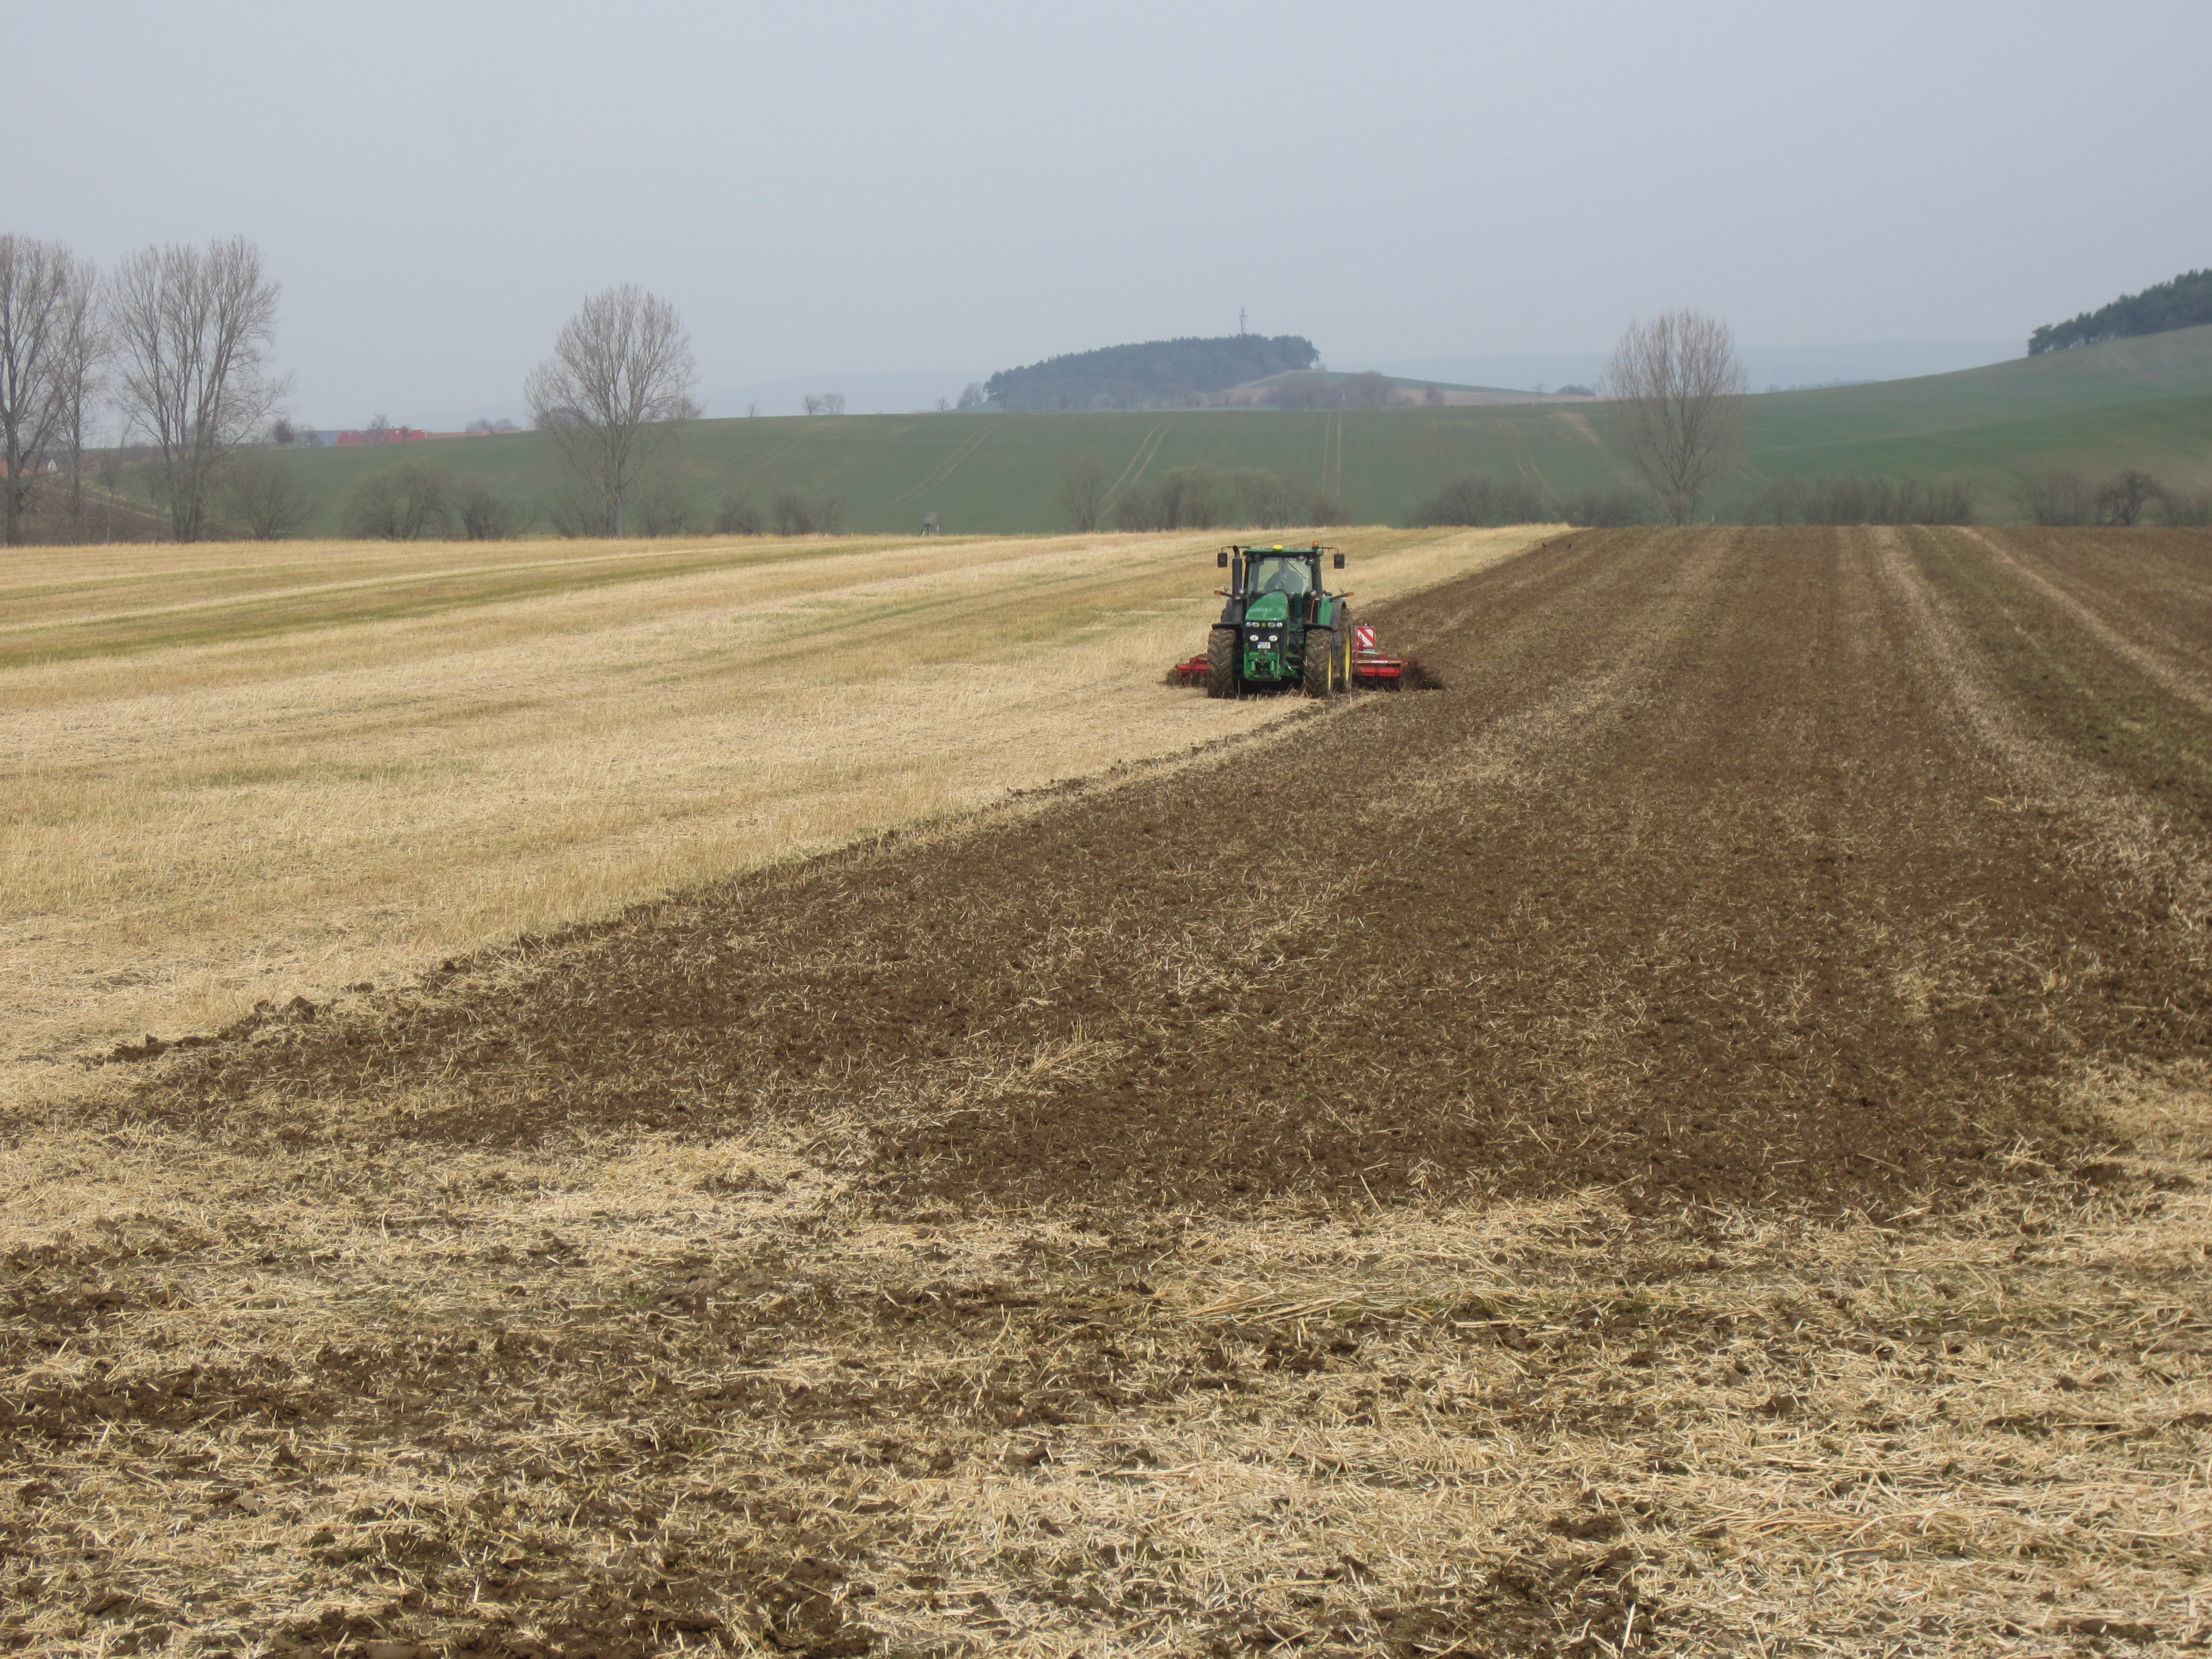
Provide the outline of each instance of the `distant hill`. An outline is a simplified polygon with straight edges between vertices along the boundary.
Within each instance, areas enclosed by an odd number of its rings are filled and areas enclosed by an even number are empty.
[[[2170,281],[2115,301],[2094,312],[2081,313],[2069,322],[2038,327],[2029,339],[2029,356],[2212,324],[2212,269],[2185,273]]]
[[[1627,471],[1607,402],[1539,403],[1521,398],[1506,404],[1299,410],[1224,408],[1144,412],[963,413],[703,420],[685,428],[677,479],[693,531],[705,532],[726,498],[747,499],[764,512],[783,491],[841,502],[843,528],[866,533],[913,532],[934,512],[948,533],[1051,532],[1066,522],[1055,494],[1065,455],[1089,451],[1104,465],[1113,497],[1182,466],[1276,472],[1339,496],[1355,522],[1396,522],[1454,476],[1473,471],[1525,481],[1545,501],[1617,487]],[[2027,469],[2054,461],[2096,475],[2137,466],[2191,492],[2212,489],[2212,325],[2026,357],[1957,373],[1833,389],[1755,394],[1746,400],[1748,450],[1742,471],[1714,495],[1713,511],[1727,515],[1776,478],[1912,476],[1966,482],[1985,520],[2014,516],[2015,487]],[[409,444],[407,458],[443,458],[459,475],[514,501],[538,531],[549,526],[560,482],[535,432]],[[377,448],[298,452],[287,458],[317,503],[316,531],[336,534],[345,492],[355,479],[403,459]]]
[[[1018,412],[1168,408],[1191,403],[1250,382],[1312,366],[1320,357],[1316,347],[1304,337],[1243,335],[1193,337],[1114,346],[1058,356],[1030,366],[999,372],[984,383],[985,397],[994,409]]]
[[[1824,344],[1743,345],[1739,349],[1750,386],[1755,391],[1823,388],[1830,386],[1915,378],[1985,366],[2020,356],[2020,342],[2013,340],[1961,342],[1899,341]],[[1398,378],[1419,382],[1459,383],[1502,388],[1555,388],[1569,384],[1595,385],[1605,371],[1606,353],[1593,351],[1389,359],[1363,364]]]

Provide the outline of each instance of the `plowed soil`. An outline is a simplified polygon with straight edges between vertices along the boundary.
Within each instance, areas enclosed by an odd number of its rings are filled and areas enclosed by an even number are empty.
[[[2053,1652],[2203,1644],[2211,1398],[2212,842],[2193,708],[2212,625],[2212,536],[2118,542],[1941,531],[1581,532],[1372,617],[1443,689],[1352,698],[1170,768],[1132,770],[441,968],[415,986],[278,1011],[183,1051],[118,1053],[105,1096],[9,1140],[0,1645],[49,1653],[588,1654]]]
[[[324,1022],[204,1060],[142,1103],[178,1127],[349,1137],[405,1112],[412,1134],[483,1146],[638,1128],[720,1135],[768,1116],[793,1123],[857,1113],[872,1145],[866,1181],[884,1199],[1013,1207],[1531,1194],[1607,1184],[1643,1202],[1743,1201],[1970,1182],[1990,1152],[2057,1119],[2061,1060],[2092,1049],[2162,1060],[2203,1043],[2212,995],[2188,975],[2187,941],[2142,928],[2142,894],[2093,865],[1958,713],[1907,605],[1917,573],[1886,542],[1811,534],[1568,538],[1384,621],[1442,672],[1449,691],[1376,698],[1216,763],[908,850],[878,848],[635,918],[539,952],[510,994],[441,994],[396,1014]],[[311,1132],[297,1120],[301,1099],[330,1115]]]

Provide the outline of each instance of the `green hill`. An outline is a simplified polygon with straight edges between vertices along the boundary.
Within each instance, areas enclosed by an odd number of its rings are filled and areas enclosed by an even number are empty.
[[[779,489],[840,499],[846,530],[893,533],[918,528],[928,511],[953,532],[1036,532],[1065,526],[1054,490],[1063,454],[1093,450],[1119,487],[1191,464],[1282,471],[1340,495],[1355,522],[1393,522],[1452,475],[1473,470],[1524,477],[1553,496],[1613,485],[1625,477],[1604,404],[1289,411],[1219,410],[1053,414],[956,414],[719,420],[697,422],[682,434],[682,476],[702,528],[726,493],[748,490],[763,508]],[[2009,517],[2013,487],[2024,467],[2057,459],[2092,471],[2133,465],[2192,489],[2212,488],[2212,325],[2090,345],[1963,372],[1900,381],[1753,396],[1747,402],[1750,447],[1743,471],[1711,504],[1726,514],[1772,477],[1851,474],[1962,478],[1973,488],[1982,517]],[[555,484],[531,433],[369,449],[321,450],[289,457],[318,495],[317,534],[337,534],[343,494],[356,477],[405,458],[434,455],[526,502],[542,529]]]
[[[2200,327],[2073,349],[1944,375],[1752,398],[1752,464],[1764,476],[1862,473],[1957,475],[2002,492],[2023,465],[2055,457],[2092,469],[2135,464],[2180,482],[2205,483],[2212,465],[2212,327]]]

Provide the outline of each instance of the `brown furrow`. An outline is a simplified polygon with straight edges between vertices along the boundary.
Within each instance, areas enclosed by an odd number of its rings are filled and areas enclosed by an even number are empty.
[[[1969,527],[1959,532],[1987,550],[2003,568],[2043,596],[2085,631],[2146,678],[2200,714],[2212,717],[2212,679],[2190,667],[2183,641],[2135,611],[2124,612],[2135,632],[2114,623],[2110,602],[2085,596],[2075,581],[2061,582],[2029,563],[1997,535]],[[2160,640],[2156,647],[2142,636],[2148,632]]]

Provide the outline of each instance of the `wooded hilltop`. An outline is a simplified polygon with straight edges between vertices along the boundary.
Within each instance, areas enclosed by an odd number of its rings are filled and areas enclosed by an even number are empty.
[[[1174,407],[1245,383],[1312,367],[1319,359],[1318,349],[1305,337],[1240,334],[1212,337],[1189,337],[1114,346],[1049,358],[1033,365],[999,372],[984,383],[985,398],[994,409],[1026,411]]]
[[[2092,313],[2083,313],[2068,322],[2039,327],[2029,338],[2029,356],[2126,337],[2132,337],[2212,323],[2212,269],[2181,274],[2172,280],[2120,298]]]

